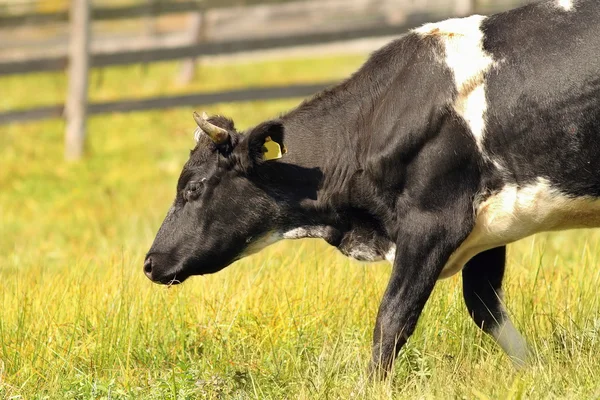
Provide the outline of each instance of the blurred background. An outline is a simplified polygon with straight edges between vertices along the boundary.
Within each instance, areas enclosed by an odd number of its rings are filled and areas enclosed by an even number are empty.
[[[475,13],[486,14],[518,6],[520,0],[0,0],[0,398],[308,398],[598,398],[600,315],[598,259],[600,235],[597,231],[537,235],[510,247],[506,302],[517,326],[528,332],[544,365],[518,376],[502,353],[469,319],[463,307],[459,276],[440,282],[422,317],[424,321],[405,349],[394,380],[372,389],[364,385],[374,319],[391,267],[384,263],[369,265],[349,260],[317,239],[279,243],[214,275],[193,279],[171,290],[151,284],[142,273],[142,261],[175,194],[176,179],[194,144],[192,110],[232,116],[239,131],[291,109],[306,97],[351,75],[374,50],[421,23]]]

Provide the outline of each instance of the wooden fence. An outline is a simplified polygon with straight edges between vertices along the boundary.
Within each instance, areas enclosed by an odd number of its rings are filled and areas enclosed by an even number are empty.
[[[90,8],[90,0],[71,0],[71,9],[68,15],[62,11],[48,14],[27,14],[0,17],[0,26],[13,26],[19,24],[36,24],[68,20],[70,24],[70,43],[68,55],[33,58],[22,60],[0,62],[0,75],[4,75],[68,70],[68,88],[66,104],[41,107],[35,109],[0,112],[0,124],[29,121],[59,117],[66,118],[65,155],[69,160],[81,158],[84,146],[86,115],[93,114],[135,111],[192,105],[200,105],[227,102],[288,98],[308,96],[334,83],[295,85],[280,87],[259,87],[215,93],[203,93],[87,104],[87,87],[89,68],[96,67],[192,58],[210,55],[216,55],[295,46],[321,44],[363,38],[396,35],[430,20],[429,15],[417,14],[407,19],[401,24],[391,25],[381,24],[370,27],[287,36],[199,43],[166,48],[162,47],[97,54],[90,54],[90,19],[114,19],[146,16],[151,11],[154,15],[198,11],[198,1],[160,2],[150,11],[146,4],[115,8]],[[476,5],[476,0],[454,0],[454,14],[470,14]],[[244,0],[245,4],[285,2],[290,0]],[[238,4],[239,0],[218,0],[219,7]]]
[[[237,6],[248,6],[260,4],[280,4],[285,2],[298,1],[296,0],[208,0],[187,0],[178,2],[152,1],[118,7],[109,7],[103,6],[95,7],[91,10],[91,14],[94,21],[127,19],[151,16],[157,16],[169,14],[195,12],[201,9],[206,9],[227,8]],[[16,27],[26,25],[36,25],[65,22],[69,22],[69,11],[57,11],[46,13],[34,13],[30,12],[14,15],[0,15],[0,27]]]

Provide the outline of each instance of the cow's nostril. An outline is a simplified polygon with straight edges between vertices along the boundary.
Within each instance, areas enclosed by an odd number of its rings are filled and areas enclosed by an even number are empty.
[[[149,257],[145,260],[144,267],[144,272],[148,278],[152,280],[152,261],[151,257]]]

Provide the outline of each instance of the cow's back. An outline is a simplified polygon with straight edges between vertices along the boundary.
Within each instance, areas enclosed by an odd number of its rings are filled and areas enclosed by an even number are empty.
[[[504,180],[522,186],[535,183],[543,178],[549,185],[566,195],[600,197],[600,84],[600,8],[595,0],[583,0],[563,1],[553,0],[532,5],[493,16],[482,22],[481,29],[484,34],[483,48],[494,59],[494,66],[486,74],[486,99],[487,105],[483,150],[503,175]]]

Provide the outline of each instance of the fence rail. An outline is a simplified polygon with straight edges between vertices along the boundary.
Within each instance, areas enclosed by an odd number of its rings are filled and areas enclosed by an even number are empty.
[[[91,11],[92,18],[96,21],[129,19],[152,16],[160,16],[170,14],[196,12],[200,10],[208,8],[212,9],[227,8],[238,6],[248,6],[260,4],[280,4],[298,0],[235,0],[189,1],[173,2],[153,1],[118,7],[94,7]],[[64,23],[69,21],[69,13],[67,10],[45,13],[26,13],[11,15],[0,15],[0,27],[21,27],[25,25],[36,25],[56,23]]]
[[[330,82],[326,83],[265,87],[259,87],[211,93],[200,93],[171,96],[164,96],[142,99],[134,99],[88,104],[88,115],[94,115],[115,112],[128,112],[173,108],[190,105],[207,105],[219,103],[296,98],[309,96],[323,89],[333,85],[337,82]],[[61,117],[64,113],[64,105],[42,106],[34,109],[4,112],[0,113],[0,124],[30,121]]]

